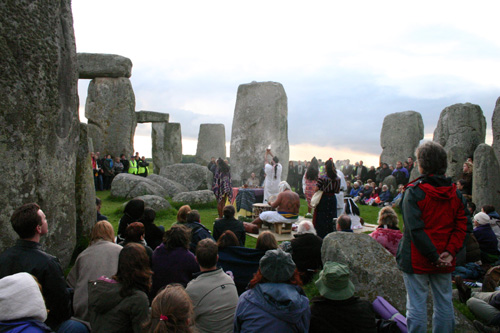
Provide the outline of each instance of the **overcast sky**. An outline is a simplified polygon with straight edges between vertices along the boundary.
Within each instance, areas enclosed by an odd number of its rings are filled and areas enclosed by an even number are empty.
[[[498,16],[500,1],[421,1],[417,2],[397,1],[300,1],[184,1],[72,0],[77,52],[120,54],[133,61],[132,82],[136,99],[136,109],[170,113],[170,122],[181,122],[184,154],[195,154],[199,125],[203,123],[224,123],[226,130],[226,139],[229,143],[238,85],[255,81],[276,81],[283,85],[288,97],[288,132],[291,159],[309,159],[314,155],[324,159],[364,159],[367,165],[376,164],[381,151],[380,134],[384,117],[391,113],[410,110],[420,112],[424,122],[426,139],[431,139],[441,111],[452,104],[469,102],[480,105],[485,115],[488,131],[486,142],[491,144],[491,118],[496,100],[500,95],[500,45]],[[135,137],[135,150],[151,157],[150,125],[139,125]],[[79,85],[81,115],[83,119],[88,80],[80,80]]]

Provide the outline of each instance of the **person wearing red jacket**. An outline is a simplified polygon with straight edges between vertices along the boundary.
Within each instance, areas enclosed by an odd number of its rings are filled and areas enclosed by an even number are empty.
[[[469,221],[465,211],[466,206],[461,194],[451,180],[444,175],[447,168],[447,154],[443,147],[437,143],[431,141],[423,144],[417,148],[416,153],[419,171],[423,176],[406,186],[404,191],[401,205],[404,224],[404,233],[399,246],[397,256],[397,262],[400,270],[402,271],[407,292],[407,316],[408,332],[427,332],[427,300],[430,285],[432,292],[434,309],[433,318],[433,332],[453,332],[455,324],[452,297],[452,290],[451,273],[455,268],[455,258],[459,250],[463,247]]]

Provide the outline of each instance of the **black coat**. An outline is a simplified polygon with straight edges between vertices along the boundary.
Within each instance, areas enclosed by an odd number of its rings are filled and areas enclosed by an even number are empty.
[[[375,313],[370,302],[365,300],[361,300],[357,297],[352,297],[346,300],[331,300],[321,296],[315,297],[311,300],[311,316],[309,333],[318,332],[377,332]]]

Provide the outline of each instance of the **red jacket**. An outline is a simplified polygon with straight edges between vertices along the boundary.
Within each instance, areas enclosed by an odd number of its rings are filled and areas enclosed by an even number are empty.
[[[465,212],[465,206],[461,195],[448,177],[431,175],[423,178],[414,183],[409,184],[405,190],[401,205],[405,227],[403,236],[398,250],[397,259],[400,269],[407,273],[425,274],[434,273],[449,273],[455,270],[455,258],[451,267],[443,267],[439,268],[433,265],[441,253],[448,251],[454,258],[464,243],[468,221]]]

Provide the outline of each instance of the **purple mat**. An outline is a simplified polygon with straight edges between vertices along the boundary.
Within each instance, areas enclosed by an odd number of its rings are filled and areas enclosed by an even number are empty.
[[[388,320],[392,320],[396,322],[399,329],[402,333],[407,333],[407,325],[406,318],[401,314],[387,301],[381,296],[377,296],[377,297],[372,304],[375,312],[380,315],[381,318]]]

